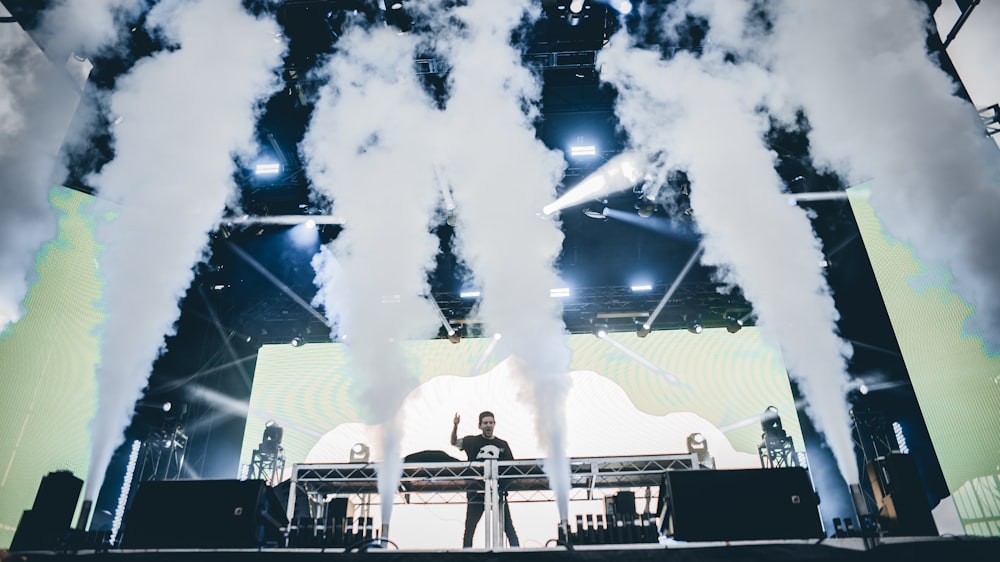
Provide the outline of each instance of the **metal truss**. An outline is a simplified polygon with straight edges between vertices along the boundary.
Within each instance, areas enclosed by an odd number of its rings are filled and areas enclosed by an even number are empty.
[[[595,488],[633,488],[659,485],[667,471],[699,469],[696,454],[613,457],[570,459],[571,488],[576,492],[574,499],[593,499]],[[465,493],[483,491],[487,473],[483,462],[443,462],[437,463],[404,464],[400,478],[398,503],[461,503],[466,501]],[[367,495],[378,494],[377,481],[378,463],[347,463],[343,464],[294,464],[292,472],[292,484],[313,497]],[[549,501],[551,497],[549,483],[541,460],[517,460],[513,461],[498,461],[495,476],[500,488],[515,495],[510,501]],[[291,514],[296,494],[290,492],[289,501]]]
[[[249,473],[249,479],[260,479],[265,481],[272,486],[276,485],[281,479],[283,472],[286,458],[280,447],[277,452],[264,452],[258,449],[253,450]]]
[[[562,300],[564,322],[569,333],[590,333],[596,320],[607,323],[612,332],[636,330],[635,320],[643,321],[653,312],[668,287],[664,284],[655,286],[649,293],[634,293],[629,286],[587,286],[574,288],[571,296]],[[688,282],[680,285],[655,320],[652,330],[674,330],[687,328],[693,319],[698,319],[705,329],[726,326],[726,316],[743,317],[753,309],[740,293],[724,294],[719,292],[720,284],[709,282]],[[265,326],[267,335],[256,336],[262,343],[287,343],[294,335],[303,337],[309,342],[330,342],[331,338],[329,327],[311,315],[294,312],[297,308],[285,297],[280,296],[259,301],[243,314],[245,321]],[[462,298],[458,293],[436,292],[432,296],[445,317],[452,325],[463,327],[462,337],[483,337],[481,320],[474,316],[475,299]],[[752,325],[752,319],[747,319],[745,325]]]
[[[986,132],[989,137],[1000,133],[1000,104],[994,104],[992,105],[978,110],[981,119],[986,129]]]
[[[758,451],[761,463],[761,467],[766,469],[775,468],[782,468],[800,466],[793,443],[792,437],[788,436],[775,436],[765,435],[763,440],[758,447]]]
[[[506,461],[415,463],[403,463],[396,503],[432,504],[465,503],[469,492],[482,492],[486,495],[487,527],[493,531],[487,535],[488,543],[501,537],[499,510],[503,509],[500,494],[506,494],[511,502],[552,501],[553,497],[542,459]],[[596,488],[614,489],[658,487],[664,483],[667,471],[699,469],[697,453],[690,454],[584,458],[570,459],[571,500],[593,499]],[[334,496],[360,497],[362,504],[378,493],[378,463],[347,463],[343,464],[293,464],[287,508],[289,522],[293,521],[297,491],[302,490],[308,497],[320,500]]]
[[[188,437],[179,425],[171,430],[164,429],[149,434],[142,446],[142,456],[139,466],[137,481],[154,480],[175,480],[181,478],[187,445]]]

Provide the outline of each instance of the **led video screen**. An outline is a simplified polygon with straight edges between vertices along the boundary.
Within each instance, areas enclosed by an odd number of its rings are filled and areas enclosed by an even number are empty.
[[[0,545],[9,546],[23,511],[31,508],[42,477],[56,470],[69,470],[81,479],[85,477],[89,455],[89,436],[87,426],[96,405],[96,386],[93,375],[98,358],[98,345],[94,330],[102,317],[94,305],[100,293],[96,262],[97,248],[94,241],[92,213],[87,209],[93,197],[62,187],[54,187],[50,193],[50,201],[59,218],[57,237],[42,248],[36,259],[36,278],[24,300],[25,315],[0,333],[0,378],[3,382],[3,391],[0,395]]]
[[[970,534],[1000,536],[1000,460],[997,455],[1000,447],[1000,354],[988,350],[974,323],[968,322],[974,310],[950,289],[950,273],[917,260],[908,246],[886,233],[867,199],[873,186],[866,184],[849,190],[850,201],[923,416],[943,473],[966,532]]]

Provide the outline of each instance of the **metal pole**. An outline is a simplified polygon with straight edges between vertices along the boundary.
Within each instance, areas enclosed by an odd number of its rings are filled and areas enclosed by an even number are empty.
[[[295,507],[295,502],[297,494],[297,475],[298,477],[297,465],[293,464],[293,468],[291,474],[286,514],[288,522],[288,526],[286,529],[286,546],[288,543],[288,539],[291,533],[292,529],[296,527],[296,523],[294,519]]]
[[[490,550],[500,543],[502,523],[499,516],[498,477],[497,460],[487,458],[484,462],[484,479],[486,485],[484,503],[485,525],[485,543],[486,549]]]

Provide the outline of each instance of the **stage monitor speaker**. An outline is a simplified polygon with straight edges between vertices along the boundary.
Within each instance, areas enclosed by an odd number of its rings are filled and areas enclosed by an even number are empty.
[[[635,501],[635,496],[633,491],[619,491],[615,495],[605,497],[605,514],[610,517],[616,517],[620,520],[625,520],[632,521],[636,518]]]
[[[294,518],[314,518],[315,514],[308,495],[302,488],[297,487],[295,497]],[[287,515],[287,510],[291,484],[291,479],[280,482],[272,487],[279,504],[281,511]]]
[[[125,518],[123,529],[122,547],[138,549],[167,548],[248,548],[264,546],[278,546],[282,540],[281,528],[287,525],[287,518],[273,490],[262,480],[172,480],[168,481],[145,481],[140,483]]]
[[[867,470],[873,493],[879,509],[879,520],[885,534],[892,536],[936,536],[938,533],[925,490],[913,457],[907,454],[893,453],[876,459],[867,463]]]
[[[819,538],[824,536],[818,508],[818,500],[806,470],[800,467],[785,468],[726,470],[694,470],[670,471],[667,475],[670,510],[670,528],[674,539],[687,541],[719,541],[742,540],[799,539]]]
[[[31,510],[24,511],[13,538],[10,549],[15,551],[55,549],[69,530],[84,482],[69,471],[53,471],[42,478]]]

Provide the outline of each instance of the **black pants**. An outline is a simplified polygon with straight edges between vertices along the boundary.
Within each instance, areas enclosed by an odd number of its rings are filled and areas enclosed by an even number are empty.
[[[468,500],[465,526],[465,530],[463,538],[463,547],[467,548],[472,546],[473,539],[476,528],[482,518],[485,508],[484,501],[486,496],[482,493],[471,493],[466,496]],[[519,547],[519,541],[511,519],[506,500],[506,495],[501,495],[500,510],[503,515],[504,523],[504,530],[510,547]]]

